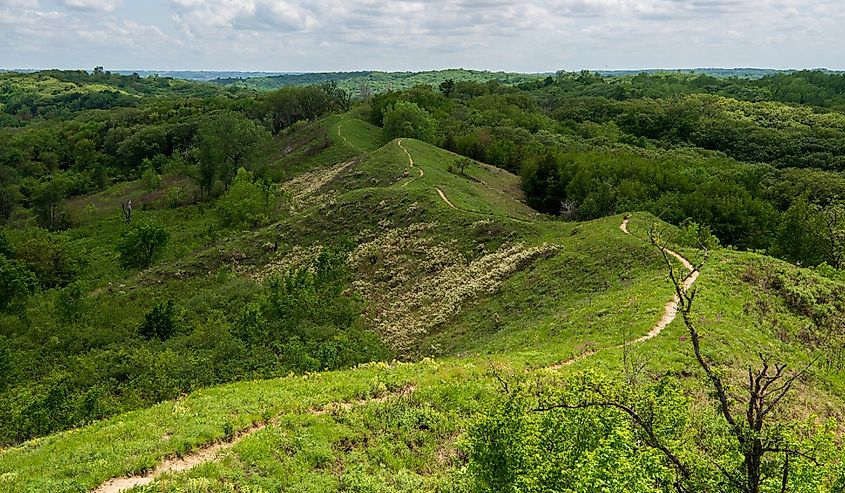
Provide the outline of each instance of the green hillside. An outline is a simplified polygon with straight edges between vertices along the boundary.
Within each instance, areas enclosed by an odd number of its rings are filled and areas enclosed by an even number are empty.
[[[284,152],[275,166],[293,160],[303,163],[281,186],[289,198],[278,221],[250,232],[209,239],[191,226],[204,211],[148,209],[141,214],[169,224],[180,254],[168,254],[156,268],[128,277],[118,273],[97,273],[102,282],[88,295],[96,307],[115,307],[102,316],[113,321],[136,318],[166,290],[189,307],[218,298],[258,290],[256,283],[296,265],[304,265],[343,235],[355,242],[347,256],[352,272],[351,289],[367,302],[364,317],[394,355],[408,362],[365,363],[343,371],[311,371],[306,374],[237,383],[195,391],[176,399],[15,446],[0,452],[0,483],[6,491],[88,491],[135,484],[135,479],[106,484],[111,478],[150,474],[155,481],[132,491],[462,491],[473,482],[472,470],[465,466],[477,420],[507,397],[502,382],[559,382],[585,371],[621,372],[634,359],[646,374],[675,376],[694,395],[705,387],[694,367],[684,325],[677,319],[655,337],[623,349],[620,345],[649,333],[673,294],[659,253],[644,237],[655,217],[639,213],[630,220],[629,235],[620,230],[621,215],[583,223],[551,221],[524,205],[516,176],[490,166],[473,163],[461,175],[454,167],[457,156],[416,139],[396,139],[380,145],[377,129],[351,115],[332,116],[284,135],[276,144]],[[698,311],[709,357],[739,372],[762,351],[799,366],[813,354],[796,338],[809,317],[795,309],[794,296],[825,282],[815,274],[751,254],[722,249],[713,251],[699,278]],[[787,406],[800,414],[837,415],[842,403],[842,375],[816,367],[802,390],[801,407],[794,396]],[[115,208],[105,197],[125,194],[108,191],[85,207],[89,216],[69,232],[71,242],[84,246],[102,243],[116,217],[98,213],[99,207]],[[332,141],[316,155],[309,152],[307,137],[318,129]],[[200,332],[185,337],[215,337],[218,322],[212,317]],[[669,470],[656,462],[655,477],[669,476]],[[759,276],[780,277],[774,288]],[[583,467],[603,467],[597,457]],[[182,462],[163,463],[168,457],[186,457]],[[689,259],[701,252],[682,247]],[[277,242],[277,251],[267,251],[267,242]]]
[[[260,94],[131,93],[131,106],[72,108],[28,119],[18,116],[0,131],[0,213],[0,491],[27,492],[600,492],[838,492],[845,484],[843,444],[845,392],[843,241],[839,136],[843,131],[842,112],[824,108],[697,93],[695,80],[658,75],[618,82],[587,74],[561,74],[547,81],[516,86],[470,82],[384,94],[358,104],[327,84]],[[827,149],[812,159],[800,152],[804,144]],[[39,86],[44,74],[21,80]],[[113,88],[132,80],[114,75]],[[622,88],[620,98],[597,96]]]

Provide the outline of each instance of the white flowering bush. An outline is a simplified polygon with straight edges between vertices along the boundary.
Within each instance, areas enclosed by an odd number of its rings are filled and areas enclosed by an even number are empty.
[[[560,247],[549,245],[530,247],[521,243],[505,244],[495,252],[485,253],[472,261],[457,250],[454,242],[443,243],[426,234],[436,228],[435,223],[419,223],[403,228],[395,228],[359,245],[349,256],[349,264],[358,274],[352,286],[368,300],[370,316],[379,332],[395,350],[407,349],[416,340],[460,312],[466,303],[482,295],[495,293],[509,276],[538,258],[552,255]]]
[[[290,207],[293,212],[297,212],[319,204],[324,203],[336,197],[336,193],[317,194],[321,189],[331,182],[348,169],[355,164],[355,161],[347,161],[336,165],[311,171],[303,174],[282,184],[280,188],[287,193],[290,199]]]
[[[280,252],[266,264],[258,267],[250,266],[243,269],[242,274],[258,283],[262,283],[273,277],[282,276],[289,272],[293,271],[310,264],[313,260],[317,258],[323,250],[323,246],[318,244],[306,247],[296,245],[290,250],[286,252]]]

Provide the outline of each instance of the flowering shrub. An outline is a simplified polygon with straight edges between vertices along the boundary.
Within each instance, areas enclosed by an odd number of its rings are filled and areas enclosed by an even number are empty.
[[[290,207],[293,212],[298,212],[326,201],[332,196],[337,194],[317,194],[320,190],[353,165],[356,161],[347,161],[330,167],[318,169],[301,175],[281,185],[281,189],[289,195],[290,199]]]
[[[280,276],[285,274],[290,271],[296,270],[309,264],[320,255],[323,250],[323,245],[316,244],[308,247],[294,246],[290,251],[284,252],[280,252],[267,264],[257,267],[246,267],[243,274],[257,282],[261,283],[275,276]]]
[[[558,246],[546,245],[529,247],[521,243],[505,244],[497,251],[485,254],[471,261],[458,251],[453,242],[443,243],[425,234],[437,227],[435,223],[418,223],[404,228],[396,228],[359,245],[349,256],[349,265],[358,275],[352,286],[369,302],[369,313],[379,333],[397,350],[407,349],[412,342],[460,312],[466,303],[482,295],[495,293],[506,278],[538,258],[546,257],[557,251]]]

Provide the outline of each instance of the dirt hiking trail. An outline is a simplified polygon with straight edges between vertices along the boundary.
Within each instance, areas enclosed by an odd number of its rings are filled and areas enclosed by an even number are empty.
[[[267,427],[278,423],[278,419],[274,419],[267,422],[260,422],[238,432],[227,440],[216,442],[183,457],[172,457],[163,461],[153,469],[143,474],[111,479],[103,483],[91,493],[119,493],[135,487],[148,485],[164,474],[181,472],[186,471],[204,463],[217,460],[222,452],[231,448],[246,437]],[[414,385],[407,385],[395,391],[373,398],[329,403],[319,408],[307,410],[310,415],[324,415],[338,410],[347,411],[357,407],[375,403],[386,402],[389,398],[410,396],[416,389]]]
[[[648,341],[661,333],[668,325],[674,321],[677,316],[678,310],[679,297],[676,293],[672,298],[665,306],[663,315],[659,321],[655,324],[647,334],[626,343],[614,346],[607,349],[618,349],[631,344],[637,344]],[[666,253],[677,259],[690,273],[684,278],[682,283],[684,291],[688,290],[695,282],[698,278],[700,273],[692,264],[690,261],[678,253],[667,249]],[[550,367],[553,369],[559,369],[589,357],[595,354],[598,350],[589,350],[576,356]],[[626,215],[619,227],[626,234],[631,235],[628,229],[629,219]]]

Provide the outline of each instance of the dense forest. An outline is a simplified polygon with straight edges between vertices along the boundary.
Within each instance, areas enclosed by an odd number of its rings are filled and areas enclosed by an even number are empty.
[[[449,79],[460,81],[484,82],[494,81],[501,84],[512,85],[542,79],[545,75],[458,69],[416,72],[388,72],[374,71],[286,74],[249,77],[220,77],[213,82],[229,87],[259,90],[274,90],[282,87],[318,84],[329,82],[336,82],[340,88],[359,98],[364,99],[383,92],[405,90],[424,85],[436,88],[442,81]]]
[[[399,138],[428,142],[460,156],[444,173],[471,182],[469,171],[482,162],[518,175],[525,203],[549,220],[567,224],[631,212],[646,212],[697,235],[688,245],[762,252],[814,270],[831,281],[843,279],[845,251],[845,75],[813,71],[771,74],[755,78],[669,73],[604,76],[588,72],[512,77],[487,73],[463,80],[448,71],[378,77],[384,88],[348,86],[353,77],[299,77],[298,83],[271,90],[256,83],[210,84],[110,73],[98,68],[91,73],[54,71],[0,75],[0,445],[13,445],[223,383],[339,369],[392,358],[419,359],[423,352],[398,353],[376,332],[362,297],[351,294],[356,274],[384,275],[376,268],[386,255],[375,248],[354,267],[349,260],[361,233],[348,224],[307,260],[286,264],[260,283],[232,266],[232,259],[265,260],[284,247],[301,254],[318,229],[338,218],[278,224],[292,215],[294,196],[283,184],[315,160],[341,166],[366,156],[386,167],[395,160],[350,142],[341,132],[345,119],[323,127],[315,122],[354,115],[375,148]],[[534,436],[573,436],[572,417],[551,406],[545,418],[533,409],[563,396],[531,394],[529,382],[518,381],[519,387],[470,428],[466,446],[471,471],[489,488],[499,489],[512,470],[500,466],[512,457],[532,463]],[[659,381],[630,398],[657,405],[671,426],[689,417],[672,412],[688,403],[675,383]],[[641,484],[670,484],[672,469],[620,438],[620,449],[631,456]],[[815,298],[841,304],[841,297],[825,285],[784,295],[826,328],[834,325]],[[507,229],[486,217],[458,226],[483,239],[472,247],[483,252]],[[629,433],[631,421],[601,409],[584,415],[607,421],[608,433]],[[362,209],[385,177],[357,173]],[[786,291],[784,279],[769,271],[764,288]],[[546,474],[542,463],[523,470],[532,482]],[[576,455],[558,457],[559,472],[573,470]],[[819,449],[834,455],[833,440],[826,431]],[[422,207],[416,201],[401,208],[410,215]],[[415,417],[414,426],[446,426]],[[483,324],[499,327],[499,311]],[[502,438],[499,429],[513,430],[513,440]],[[572,479],[561,472],[554,480],[562,484]],[[718,490],[725,480],[706,477]],[[336,197],[328,194],[319,200],[332,204]],[[595,387],[609,386],[602,376]]]
[[[670,74],[604,77],[588,73],[564,73],[517,87],[446,80],[436,91],[425,87],[375,96],[372,103],[371,122],[387,124],[391,110],[415,115],[414,135],[466,156],[521,174],[528,203],[541,211],[583,221],[629,210],[646,210],[676,224],[691,220],[709,228],[723,244],[743,249],[765,250],[776,256],[807,265],[841,266],[845,224],[839,200],[845,195],[845,115],[841,111],[845,97],[845,76],[813,72],[773,75],[753,80]],[[393,135],[407,134],[407,127],[393,131]]]

